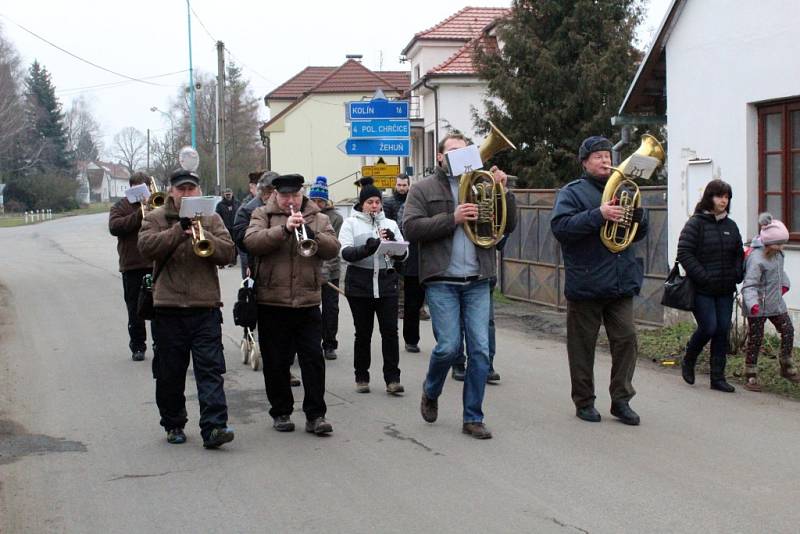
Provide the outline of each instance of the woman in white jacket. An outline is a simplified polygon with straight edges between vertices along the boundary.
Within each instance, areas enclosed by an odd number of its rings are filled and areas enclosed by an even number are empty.
[[[341,257],[348,263],[344,284],[345,295],[350,306],[355,326],[354,359],[356,390],[361,393],[369,393],[369,369],[371,361],[371,340],[376,314],[382,340],[383,372],[387,394],[398,395],[404,391],[400,381],[398,327],[398,276],[394,269],[394,260],[402,261],[406,256],[395,258],[375,254],[382,240],[393,241],[403,241],[402,236],[396,222],[383,216],[381,192],[372,185],[371,179],[364,179],[359,197],[359,201],[351,215],[343,223],[339,237],[341,244]]]

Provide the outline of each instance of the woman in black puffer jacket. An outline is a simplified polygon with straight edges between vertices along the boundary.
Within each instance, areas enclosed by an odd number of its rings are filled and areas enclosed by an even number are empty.
[[[726,392],[733,392],[735,388],[726,382],[725,375],[726,359],[736,285],[743,280],[743,243],[738,227],[729,216],[732,193],[730,185],[721,180],[712,180],[706,187],[693,215],[686,223],[679,237],[677,259],[695,286],[695,304],[693,312],[697,326],[687,345],[682,364],[683,379],[691,385],[695,380],[695,366],[697,357],[711,339],[710,356],[710,388]]]

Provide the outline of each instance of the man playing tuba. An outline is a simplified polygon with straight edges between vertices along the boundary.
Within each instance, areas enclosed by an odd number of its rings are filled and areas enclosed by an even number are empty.
[[[494,246],[486,248],[478,246],[468,238],[463,225],[466,221],[478,221],[479,209],[475,203],[458,203],[460,176],[452,176],[445,155],[448,151],[467,147],[467,139],[460,133],[450,133],[439,142],[437,158],[439,165],[434,174],[411,186],[404,208],[403,226],[407,240],[419,243],[419,279],[425,286],[436,343],[430,358],[429,368],[424,382],[421,403],[421,414],[425,421],[433,423],[438,418],[438,400],[448,373],[460,351],[463,325],[467,343],[467,371],[464,383],[462,432],[478,439],[492,438],[492,434],[483,422],[482,404],[490,365],[489,356],[490,280],[496,273],[496,252]],[[494,178],[504,186],[507,176],[501,171],[494,171]],[[506,190],[506,201],[513,200],[513,195]]]
[[[639,294],[643,279],[643,266],[630,247],[613,253],[602,242],[600,232],[606,221],[619,222],[625,213],[615,198],[601,204],[602,195],[607,181],[611,175],[611,142],[602,136],[593,136],[584,140],[579,149],[579,159],[583,168],[582,176],[559,190],[551,217],[551,230],[561,245],[566,273],[565,294],[567,301],[567,348],[572,386],[572,399],[576,407],[576,416],[584,421],[599,422],[602,418],[594,406],[595,398],[593,372],[596,343],[601,322],[605,325],[612,358],[610,389],[612,415],[629,425],[639,425],[640,418],[628,405],[635,392],[632,382],[637,356],[637,339],[633,321],[633,296]],[[640,240],[646,235],[648,227],[646,214],[642,208],[635,208],[631,220],[640,224],[634,239]]]

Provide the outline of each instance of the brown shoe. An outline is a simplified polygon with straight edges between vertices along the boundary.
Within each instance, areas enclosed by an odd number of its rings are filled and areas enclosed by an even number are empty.
[[[791,361],[787,362],[781,361],[780,364],[781,372],[780,370],[780,375],[784,378],[794,383],[800,383],[800,373],[798,373],[797,369]]]
[[[392,395],[401,395],[404,391],[404,387],[398,382],[392,382],[386,385],[386,392]]]
[[[492,435],[488,428],[481,422],[475,422],[471,423],[464,423],[462,429],[463,434],[468,434],[477,439],[491,439]]]
[[[423,419],[427,422],[431,423],[435,422],[438,416],[438,399],[431,399],[427,397],[423,390],[421,401],[420,409]]]
[[[355,389],[357,393],[369,393],[370,391],[369,383],[367,382],[356,382],[356,386]]]
[[[748,391],[757,392],[761,392],[762,390],[761,386],[755,376],[747,376],[743,387]]]

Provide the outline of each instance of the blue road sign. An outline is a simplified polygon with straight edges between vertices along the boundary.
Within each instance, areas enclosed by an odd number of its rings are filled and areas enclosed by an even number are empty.
[[[410,120],[375,119],[373,120],[355,120],[351,122],[351,138],[408,138],[410,135]]]
[[[407,119],[409,115],[408,101],[372,100],[370,101],[356,101],[347,103],[347,120],[386,119]]]
[[[350,138],[339,145],[340,150],[351,156],[385,156],[402,157],[409,156],[410,150],[410,139],[358,139]]]

